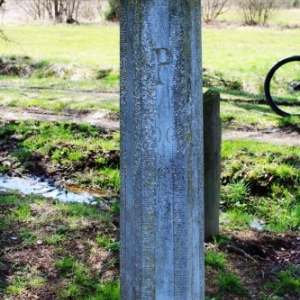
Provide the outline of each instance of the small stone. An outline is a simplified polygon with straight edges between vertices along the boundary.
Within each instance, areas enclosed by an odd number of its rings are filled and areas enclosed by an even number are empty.
[[[36,242],[38,245],[42,245],[43,243],[43,241],[41,240],[39,240]]]
[[[2,163],[3,165],[4,166],[10,167],[11,165],[12,164],[8,161],[5,161]]]
[[[103,205],[100,207],[101,211],[106,212],[110,212],[110,207],[106,205]]]

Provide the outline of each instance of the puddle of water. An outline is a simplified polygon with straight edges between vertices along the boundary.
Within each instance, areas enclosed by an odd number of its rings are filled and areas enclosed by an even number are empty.
[[[263,220],[254,219],[250,225],[250,228],[254,229],[258,231],[262,231],[264,230],[264,226],[265,224]]]
[[[60,189],[51,185],[50,185],[49,181],[42,181],[38,178],[26,177],[21,178],[15,177],[11,177],[0,175],[0,191],[16,190],[24,194],[31,194],[40,195],[47,198],[52,198],[57,199],[64,202],[80,202],[93,203],[97,197],[110,196],[115,196],[113,195],[109,195],[109,191],[95,188],[86,188],[80,187],[74,184],[66,184],[66,189]]]
[[[110,192],[110,191],[98,188],[92,187],[82,187],[75,184],[69,183],[65,183],[65,185],[64,185],[67,191],[77,194],[79,194],[86,193],[97,197],[112,196],[112,195]]]
[[[252,229],[259,231],[264,231],[265,222],[262,220],[256,218],[255,217],[251,223],[250,223],[249,227]],[[227,216],[226,212],[222,211],[220,211],[220,225],[224,225],[224,226],[229,224],[230,222],[229,218]]]

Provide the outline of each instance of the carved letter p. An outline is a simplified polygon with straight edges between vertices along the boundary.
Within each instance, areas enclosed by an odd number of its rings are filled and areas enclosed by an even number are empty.
[[[163,67],[166,66],[170,65],[170,64],[172,60],[172,56],[170,50],[169,50],[165,48],[157,48],[155,50],[157,61],[157,85],[164,85],[161,72]]]

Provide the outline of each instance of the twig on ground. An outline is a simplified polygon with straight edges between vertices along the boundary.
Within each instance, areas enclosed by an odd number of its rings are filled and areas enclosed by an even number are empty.
[[[252,260],[253,260],[255,259],[244,251],[244,250],[234,246],[227,246],[228,251],[234,252],[238,254],[240,254],[246,258]]]

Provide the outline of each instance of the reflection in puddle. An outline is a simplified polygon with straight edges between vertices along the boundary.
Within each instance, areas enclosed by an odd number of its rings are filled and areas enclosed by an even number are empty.
[[[109,195],[109,191],[95,188],[85,188],[72,184],[66,184],[66,189],[61,189],[53,186],[49,184],[49,181],[42,181],[38,178],[26,177],[21,178],[17,177],[11,177],[0,175],[0,191],[15,190],[20,192],[24,194],[31,194],[40,195],[47,198],[52,198],[57,199],[61,201],[68,202],[85,202],[90,203],[96,200],[97,197],[110,196],[115,196],[113,195]]]
[[[253,219],[249,225],[250,228],[259,231],[264,231],[265,229],[265,225],[266,225],[264,221],[256,218],[253,218]],[[220,211],[220,225],[226,226],[230,224],[231,222],[231,221],[226,212],[222,211]]]
[[[254,229],[258,231],[262,231],[264,230],[264,226],[265,224],[263,220],[254,219],[250,225],[250,228]]]

